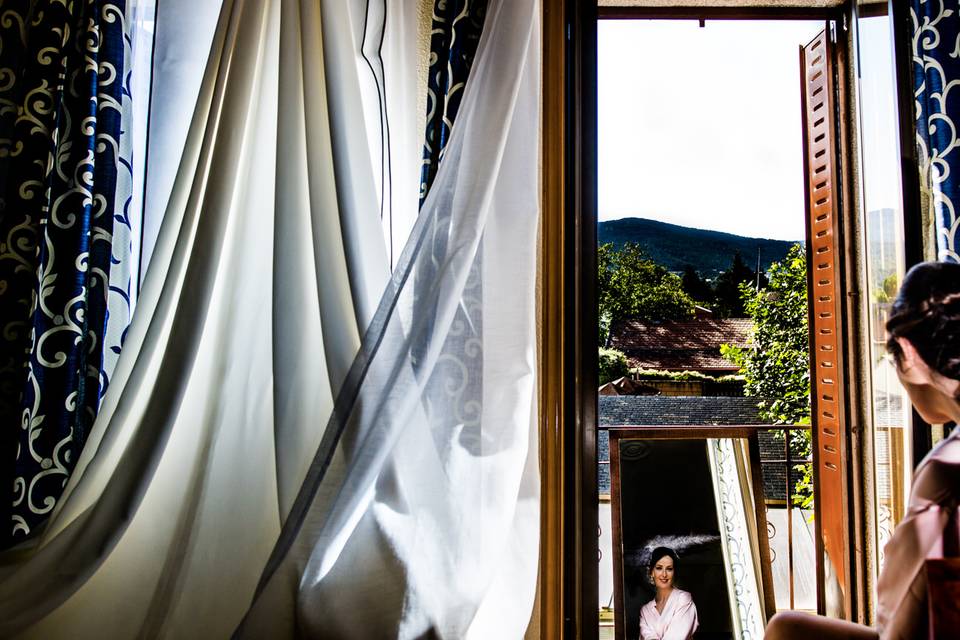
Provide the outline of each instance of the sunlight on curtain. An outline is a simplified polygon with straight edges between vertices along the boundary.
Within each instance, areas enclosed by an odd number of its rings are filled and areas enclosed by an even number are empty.
[[[535,591],[539,513],[534,414],[534,255],[538,212],[539,32],[536,2],[501,2],[490,6],[484,35],[445,158],[334,410],[334,414],[267,569],[240,637],[289,636],[297,629],[316,637],[345,637],[359,629],[372,637],[396,634],[413,638],[432,631],[443,637],[520,637],[526,626]],[[477,307],[469,296],[471,274],[484,280],[484,304]],[[472,372],[458,356],[464,344],[484,354]],[[433,281],[411,277],[427,260],[438,266]],[[479,406],[461,403],[481,380],[483,393]],[[442,256],[430,250],[436,236],[448,238]],[[459,310],[466,310],[467,321],[456,321]]]
[[[141,261],[143,226],[143,213],[147,160],[148,126],[150,111],[150,97],[153,75],[154,39],[156,27],[156,0],[128,0],[126,21],[128,26],[131,59],[126,104],[129,104],[130,140],[132,163],[131,173],[132,193],[127,213],[131,228],[129,245],[130,263],[128,276],[130,284],[127,289],[130,315],[135,310],[141,279]]]
[[[441,637],[519,637],[529,620],[536,585],[539,515],[534,389],[534,265],[538,215],[539,33],[536,1],[492,3],[460,115],[430,195],[391,279],[378,216],[377,160],[371,158],[371,127],[358,51],[365,45],[363,1],[225,0],[181,163],[139,303],[110,389],[70,483],[40,540],[0,556],[0,637],[228,637],[247,612],[242,635],[269,637],[419,636],[431,629]],[[436,278],[428,283],[409,277],[423,260],[434,261]],[[482,381],[479,404],[463,405],[464,387]],[[454,355],[467,347],[481,354],[466,372]],[[471,277],[483,280],[483,306],[469,298]],[[446,236],[443,254],[423,250],[429,237]]]
[[[152,83],[148,139],[146,146],[148,172],[145,177],[140,258],[141,271],[137,282],[141,286],[150,262],[171,193],[196,105],[221,7],[221,0],[162,0],[162,5],[156,15],[154,53],[151,63]],[[183,20],[182,15],[190,15],[190,20]]]

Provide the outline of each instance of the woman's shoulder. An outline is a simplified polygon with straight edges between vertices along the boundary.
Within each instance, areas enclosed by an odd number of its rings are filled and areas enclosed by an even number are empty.
[[[945,438],[934,447],[927,457],[931,461],[947,464],[960,464],[960,429],[954,429],[949,436]]]
[[[960,481],[960,437],[960,432],[956,432],[940,443],[933,449],[919,466],[915,473],[912,493],[914,497],[933,502],[940,503],[951,498],[956,500],[957,486]]]
[[[692,597],[690,593],[681,589],[675,588],[674,591],[673,596],[676,600],[678,604],[684,604],[693,603]]]

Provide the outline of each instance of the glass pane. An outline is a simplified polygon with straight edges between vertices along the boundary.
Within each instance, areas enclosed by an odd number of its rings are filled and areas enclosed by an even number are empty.
[[[907,428],[909,424],[909,401],[897,378],[893,362],[885,350],[885,324],[904,271],[903,238],[898,140],[896,134],[897,126],[890,19],[884,15],[858,19],[860,112],[862,139],[862,189],[865,226],[871,375],[872,379],[872,408],[874,431],[875,494],[877,517],[878,567],[882,565],[884,547],[897,523],[902,517],[908,497],[912,456]]]

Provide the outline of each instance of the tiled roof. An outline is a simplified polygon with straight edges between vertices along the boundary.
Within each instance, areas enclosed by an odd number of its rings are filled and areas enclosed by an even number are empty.
[[[757,397],[660,396],[602,396],[598,398],[599,422],[601,426],[654,425],[729,425],[764,424],[757,413]]]
[[[752,320],[745,318],[720,319],[704,317],[682,320],[649,321],[630,319],[615,322],[611,329],[610,347],[621,351],[626,355],[631,367],[673,370],[736,370],[737,366],[720,356],[720,346],[725,343],[743,347],[749,343]]]
[[[743,425],[764,423],[757,414],[757,397],[714,397],[628,396],[602,396],[597,399],[600,429],[598,435],[598,462],[604,463],[609,461],[609,441],[607,427],[637,425]],[[598,488],[601,495],[610,493],[609,464],[600,464],[598,468]]]

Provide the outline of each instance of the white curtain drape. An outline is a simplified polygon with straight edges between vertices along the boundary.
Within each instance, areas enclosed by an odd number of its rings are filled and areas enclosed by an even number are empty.
[[[528,621],[535,591],[539,513],[535,409],[534,262],[538,214],[539,32],[535,0],[491,1],[481,45],[444,163],[391,278],[380,226],[379,158],[372,157],[370,110],[360,56],[366,3],[328,0],[225,0],[192,125],[132,326],[103,407],[63,498],[39,541],[4,554],[0,568],[0,637],[228,637],[238,628],[240,637],[415,637],[431,632],[443,637],[521,637]],[[412,278],[427,263],[433,279]],[[482,301],[471,298],[482,283]]]
[[[148,137],[144,151],[149,169],[144,178],[140,259],[143,269],[137,282],[139,289],[150,261],[173,187],[191,123],[221,9],[221,0],[164,0],[156,13],[153,53],[150,63],[152,73],[148,87],[149,113]]]
[[[539,512],[534,413],[534,259],[538,208],[539,34],[535,2],[494,2],[490,7],[481,44],[443,163],[350,375],[240,634],[244,638],[299,632],[316,637],[344,637],[356,632],[358,610],[369,637],[386,637],[398,631],[401,637],[420,637],[431,630],[443,637],[519,637],[527,624],[535,590]],[[482,281],[483,301],[471,297],[475,279]],[[413,278],[426,263],[433,279]]]

